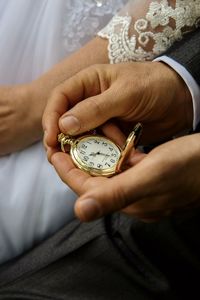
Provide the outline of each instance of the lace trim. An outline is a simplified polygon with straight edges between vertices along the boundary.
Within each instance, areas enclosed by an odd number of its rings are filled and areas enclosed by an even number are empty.
[[[123,7],[127,0],[67,0],[65,6],[65,14],[63,20],[63,30],[62,34],[63,38],[64,46],[67,52],[68,53],[72,53],[94,37],[101,28],[107,24],[118,11]]]
[[[137,20],[134,22],[133,17],[128,14],[124,16],[117,15],[113,17],[109,24],[98,33],[98,36],[109,39],[108,52],[110,63],[115,63],[131,61],[140,61],[151,60],[164,52],[176,41],[182,39],[183,34],[199,26],[200,10],[200,0],[177,0],[174,8],[170,6],[167,0],[162,0],[160,1],[153,1],[149,6],[148,11],[145,17]],[[134,28],[134,34],[130,34],[131,28]],[[150,49],[146,50],[151,45]]]

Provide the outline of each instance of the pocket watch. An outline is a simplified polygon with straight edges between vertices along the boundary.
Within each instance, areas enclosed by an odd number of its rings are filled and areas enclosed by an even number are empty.
[[[122,148],[111,140],[104,136],[93,134],[95,135],[85,135],[77,137],[66,135],[63,133],[58,134],[58,141],[61,145],[61,150],[65,153],[65,145],[70,145],[70,154],[73,161],[76,166],[82,170],[87,172],[93,176],[104,176],[109,177],[122,171],[123,169],[123,165],[133,147],[135,148],[137,144],[142,131],[142,127],[141,123],[137,123],[133,130],[129,135],[127,139],[123,148]]]

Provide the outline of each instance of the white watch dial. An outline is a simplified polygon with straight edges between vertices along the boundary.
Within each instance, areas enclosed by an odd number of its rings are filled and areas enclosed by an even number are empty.
[[[92,136],[90,137],[86,137],[80,140],[77,146],[77,154],[80,159],[90,168],[92,168],[102,170],[110,169],[116,166],[117,163],[119,159],[121,151],[120,150],[116,145],[109,140],[105,138],[96,136]]]

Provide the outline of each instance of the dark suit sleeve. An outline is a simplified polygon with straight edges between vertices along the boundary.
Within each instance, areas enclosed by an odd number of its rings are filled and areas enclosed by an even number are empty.
[[[173,59],[182,65],[188,70],[199,85],[200,85],[200,29],[199,29],[195,31],[195,32],[187,34],[182,41],[177,42],[164,54]]]

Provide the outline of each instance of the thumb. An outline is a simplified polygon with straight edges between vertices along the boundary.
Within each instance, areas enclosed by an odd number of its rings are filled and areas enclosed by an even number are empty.
[[[60,130],[64,133],[71,135],[76,135],[93,129],[103,124],[111,118],[116,117],[117,113],[117,108],[116,101],[112,100],[117,98],[113,94],[113,88],[111,87],[105,91],[101,94],[88,98],[78,103],[71,109],[66,112],[59,120],[59,124]]]
[[[114,211],[118,211],[128,206],[138,200],[142,195],[144,190],[141,186],[141,178],[135,173],[135,169],[137,169],[137,166],[114,177],[107,180],[99,186],[94,187],[80,197],[78,199],[75,204],[75,213],[77,217],[81,220],[86,222],[94,220]],[[135,180],[131,180],[132,177]]]

